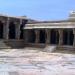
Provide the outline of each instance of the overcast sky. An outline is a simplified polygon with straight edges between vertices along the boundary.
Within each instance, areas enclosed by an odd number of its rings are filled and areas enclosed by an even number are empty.
[[[64,19],[68,18],[69,12],[73,10],[75,10],[75,0],[0,0],[0,13],[3,14],[1,13],[5,14],[17,16],[23,16],[24,15],[30,18],[38,20],[55,20]]]

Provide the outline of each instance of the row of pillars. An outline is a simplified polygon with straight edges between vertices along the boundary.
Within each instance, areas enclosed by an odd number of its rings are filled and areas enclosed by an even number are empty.
[[[59,29],[55,30],[59,33],[59,45],[62,45],[63,43],[63,29]],[[50,29],[45,29],[47,39],[46,37],[46,44],[50,44]],[[35,30],[36,37],[35,42],[35,43],[39,43],[40,34],[39,36],[40,33],[40,30]],[[74,37],[73,46],[75,46],[75,29],[73,29],[73,33]],[[69,38],[69,35],[68,36]],[[69,40],[68,39],[68,41],[69,41]]]
[[[3,38],[7,40],[9,39],[9,30],[10,18],[6,18],[8,19],[4,22],[3,29]],[[15,22],[16,32],[16,36],[15,34],[17,41],[20,37],[20,25],[22,24],[22,20],[20,20],[20,22],[16,23],[18,22]]]

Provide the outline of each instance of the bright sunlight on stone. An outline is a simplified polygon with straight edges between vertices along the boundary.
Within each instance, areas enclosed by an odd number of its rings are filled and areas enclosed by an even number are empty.
[[[0,75],[75,75],[75,56],[74,54],[62,53],[63,52],[58,53],[54,52],[56,53],[52,53],[48,52],[33,48],[27,48],[23,49],[14,49],[4,50],[0,50]]]

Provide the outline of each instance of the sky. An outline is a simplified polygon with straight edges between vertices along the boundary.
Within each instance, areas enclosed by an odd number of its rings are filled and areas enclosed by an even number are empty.
[[[61,19],[67,19],[69,15],[70,11],[75,10],[75,0],[0,0],[0,14],[6,14],[12,16],[28,16],[26,17],[31,18],[37,20],[61,20],[59,19],[63,20]]]

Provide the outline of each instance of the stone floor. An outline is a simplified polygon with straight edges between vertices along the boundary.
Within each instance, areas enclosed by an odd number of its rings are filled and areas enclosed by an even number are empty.
[[[43,51],[39,49],[26,48],[24,49],[14,49],[0,50],[0,75],[75,75],[75,56],[74,52],[73,55],[71,52],[71,54],[67,52],[68,53],[63,53],[66,51],[62,52],[61,51],[59,52],[51,53],[45,50],[46,51]]]

